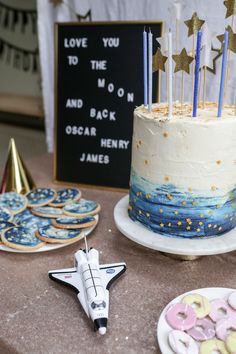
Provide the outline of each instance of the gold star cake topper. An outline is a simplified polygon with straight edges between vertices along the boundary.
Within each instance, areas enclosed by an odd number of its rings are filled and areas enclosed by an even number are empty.
[[[228,26],[226,29],[228,32],[228,49],[235,53],[236,53],[236,33],[234,33],[231,27],[232,26]],[[217,38],[221,43],[223,45],[224,38],[224,34],[220,35],[218,35]]]
[[[184,48],[179,55],[173,55],[172,57],[176,64],[174,72],[175,73],[182,70],[189,74],[190,70],[189,66],[194,59],[192,56],[188,56],[186,49]]]
[[[190,20],[184,21],[184,22],[188,28],[188,37],[192,36],[194,34],[201,29],[202,25],[206,22],[205,21],[200,19],[197,14],[198,13],[194,12]]]
[[[225,0],[224,3],[224,4],[227,9],[227,10],[225,18],[229,18],[228,17],[236,15],[236,1],[234,0]]]
[[[165,64],[168,58],[168,57],[163,55],[161,52],[160,48],[158,48],[157,51],[153,57],[153,65],[152,69],[154,73],[155,72],[159,70],[163,70],[161,71],[165,72]]]

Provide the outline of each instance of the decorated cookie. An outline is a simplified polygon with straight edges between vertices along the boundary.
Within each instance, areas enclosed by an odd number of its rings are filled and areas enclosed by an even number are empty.
[[[50,206],[57,207],[62,207],[68,204],[76,201],[80,199],[82,194],[81,195],[81,191],[77,188],[65,188],[57,191],[57,196],[53,201],[49,203]]]
[[[33,214],[32,214],[30,210],[26,210],[21,213],[18,214],[14,219],[18,226],[22,226],[30,229],[34,231],[38,230],[39,227],[43,227],[51,224],[51,219],[47,218],[40,217]]]
[[[92,216],[87,216],[79,218],[67,216],[65,217],[61,217],[53,220],[52,223],[55,227],[59,228],[68,229],[76,229],[90,227],[96,224],[96,219]]]
[[[235,354],[236,352],[236,332],[231,332],[227,337],[225,342],[227,350],[228,350],[230,354]]]
[[[221,319],[225,317],[227,317],[231,315],[236,315],[236,313],[228,304],[224,299],[215,299],[210,302],[211,306],[211,313],[210,311],[209,316],[212,320],[212,321],[216,322]]]
[[[225,341],[230,331],[236,331],[236,317],[230,317],[230,316],[217,321],[216,326],[216,334],[217,338],[223,341]]]
[[[0,221],[12,221],[13,219],[13,215],[7,208],[0,206]]]
[[[235,291],[231,293],[228,298],[228,302],[231,307],[236,310],[236,291]]]
[[[8,193],[0,194],[0,206],[2,206],[8,209],[12,214],[16,214],[26,209],[27,205],[27,198],[24,196],[20,194],[13,192],[6,192]]]
[[[198,341],[204,341],[213,338],[215,335],[215,330],[214,325],[212,321],[206,318],[202,318],[204,319],[198,319],[196,322],[195,326],[186,332],[192,337],[192,338]]]
[[[196,314],[199,319],[203,318],[209,314],[211,310],[211,308],[209,300],[205,297],[199,294],[187,294],[182,300],[182,302],[191,306],[195,304],[197,305],[195,309]]]
[[[36,236],[41,240],[50,243],[70,243],[80,239],[82,237],[83,233],[79,230],[71,230],[59,229],[52,226],[44,226],[46,227],[38,228],[40,229],[36,232]]]
[[[224,354],[228,354],[225,344],[223,341],[215,339],[211,339],[203,342],[201,344],[199,353],[202,354],[208,354],[217,353]]]
[[[58,218],[64,215],[63,211],[62,209],[48,206],[44,206],[42,207],[37,207],[32,209],[32,214],[42,217],[49,218]]]
[[[93,215],[98,214],[101,208],[99,204],[97,202],[90,200],[81,199],[80,201],[66,205],[63,209],[64,210],[64,214],[76,217],[81,217],[91,215]]]
[[[33,190],[26,194],[26,196],[28,200],[28,206],[31,207],[43,206],[48,204],[53,201],[56,197],[56,191],[51,188],[37,188]]]
[[[1,232],[2,232],[7,229],[11,227],[16,226],[14,223],[7,221],[0,221],[0,244],[2,244],[1,237]]]
[[[171,349],[177,354],[197,354],[199,353],[197,344],[196,343],[189,335],[182,331],[178,330],[174,330],[169,333],[169,334],[168,338]]]
[[[45,245],[45,243],[35,237],[35,232],[30,230],[30,229],[19,226],[15,226],[13,227],[8,229],[2,232],[1,236],[4,244],[9,247],[21,250],[35,250]]]
[[[171,305],[166,314],[166,320],[170,326],[174,329],[180,330],[182,331],[190,329],[195,326],[197,318],[195,312],[190,305],[182,303],[178,303]]]

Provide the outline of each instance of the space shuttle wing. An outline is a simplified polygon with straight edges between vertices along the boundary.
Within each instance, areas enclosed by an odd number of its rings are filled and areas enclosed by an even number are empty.
[[[114,281],[120,277],[126,270],[126,264],[124,263],[115,263],[113,264],[104,264],[99,266],[100,272],[102,276],[102,278],[104,285],[104,289],[105,287],[108,291],[110,288],[110,287]]]
[[[77,294],[81,292],[82,291],[81,280],[76,269],[77,268],[66,268],[68,269],[63,269],[53,270],[48,272],[49,278],[57,282],[62,283],[65,285],[67,285],[75,290]]]

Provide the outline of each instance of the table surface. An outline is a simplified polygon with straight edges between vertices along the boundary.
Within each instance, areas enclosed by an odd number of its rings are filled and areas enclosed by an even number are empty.
[[[181,261],[170,258],[158,252],[147,249],[134,243],[121,234],[115,227],[113,216],[113,210],[116,204],[126,193],[107,191],[89,188],[80,188],[85,198],[97,200],[102,206],[99,224],[95,230],[88,238],[89,246],[100,250],[100,263],[110,263],[123,261],[127,262],[127,271],[110,289],[110,308],[107,334],[103,337],[93,331],[93,325],[82,310],[74,292],[70,289],[54,282],[49,279],[47,273],[49,269],[65,268],[73,266],[73,255],[79,248],[84,247],[83,240],[67,247],[49,252],[33,254],[17,254],[4,252],[0,252],[0,267],[1,271],[0,284],[1,301],[0,305],[1,321],[0,354],[46,354],[123,353],[127,354],[140,353],[160,353],[156,337],[156,330],[158,319],[162,310],[168,302],[177,296],[193,289],[208,287],[220,287],[235,288],[236,280],[236,252],[220,255],[203,257],[193,261]],[[47,154],[25,162],[38,186],[56,186],[52,181],[52,158]]]

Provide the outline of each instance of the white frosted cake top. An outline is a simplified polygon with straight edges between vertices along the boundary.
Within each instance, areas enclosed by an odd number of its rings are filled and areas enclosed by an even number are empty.
[[[198,108],[198,116],[194,118],[192,116],[192,105],[184,103],[182,107],[179,102],[174,103],[173,115],[170,119],[168,116],[168,106],[166,103],[154,104],[152,106],[152,110],[150,113],[144,105],[140,106],[135,109],[135,113],[141,118],[159,120],[157,121],[170,120],[174,120],[175,122],[179,120],[182,122],[185,121],[189,121],[191,120],[194,124],[198,120],[206,122],[225,120],[236,118],[235,107],[233,106],[226,105],[223,110],[222,117],[218,118],[217,115],[217,104],[209,102],[205,104],[205,108],[201,107]]]

